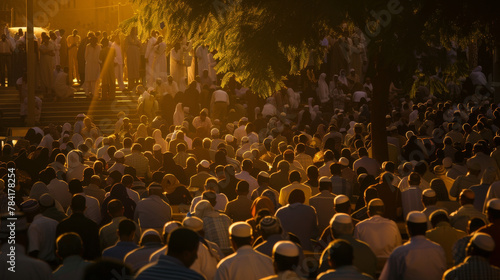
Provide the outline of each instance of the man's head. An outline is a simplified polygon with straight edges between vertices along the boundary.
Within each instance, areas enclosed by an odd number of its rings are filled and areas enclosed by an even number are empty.
[[[330,165],[330,171],[333,176],[341,176],[342,168],[343,167],[342,164],[338,163],[334,163]]]
[[[436,204],[437,202],[437,197],[436,192],[432,189],[427,189],[423,191],[422,196],[422,202],[425,207],[431,206]]]
[[[239,181],[236,187],[236,191],[237,195],[241,196],[245,196],[248,195],[249,189],[249,183],[247,181],[243,180]]]
[[[83,245],[82,241],[80,237],[77,233],[72,232],[68,232],[61,235],[57,238],[56,245],[56,253],[58,257],[64,260],[65,258],[76,255],[78,256],[83,253]]]
[[[244,222],[237,222],[232,224],[229,228],[229,232],[231,241],[234,249],[236,250],[241,247],[247,245],[251,245],[252,239],[252,228],[248,223]]]
[[[301,182],[301,178],[302,179],[299,171],[295,170],[293,171],[289,174],[289,180],[291,183],[296,182]]]
[[[468,245],[466,250],[468,256],[480,256],[489,259],[496,245],[493,238],[489,235],[485,233],[480,233],[476,232],[472,237]]]
[[[258,227],[262,236],[263,240],[267,240],[269,236],[279,234],[283,233],[282,232],[282,228],[280,222],[278,218],[274,216],[266,216],[260,220]]]
[[[288,202],[289,204],[300,203],[304,203],[305,201],[305,196],[304,191],[303,191],[299,189],[294,189],[290,194],[288,198]]]
[[[409,179],[408,181],[410,186],[419,186],[421,181],[421,177],[417,172],[413,172],[409,174]]]
[[[332,191],[332,183],[330,178],[326,176],[324,176],[320,178],[319,183],[319,191],[323,191],[326,190],[330,192]]]
[[[430,216],[430,221],[433,228],[435,228],[438,224],[442,222],[446,222],[449,223],[448,213],[444,210],[442,209],[441,209],[434,211]]]
[[[495,223],[499,220],[500,220],[500,199],[496,198],[495,198],[488,201],[487,204],[486,210],[488,218],[490,222]]]
[[[427,230],[427,217],[424,213],[417,211],[413,211],[409,213],[408,212],[406,224],[408,233],[410,237],[416,236],[419,235],[425,235],[425,234]]]
[[[117,233],[119,237],[120,241],[127,241],[129,242],[134,240],[135,233],[136,229],[136,225],[135,224],[132,220],[128,219],[124,219],[119,223]]]
[[[124,216],[124,208],[123,204],[120,200],[116,199],[112,199],[114,200],[109,201],[107,206],[107,210],[109,214],[112,218],[120,217]]]
[[[70,206],[74,214],[75,213],[82,213],[85,211],[86,207],[86,200],[84,196],[80,195],[74,195],[71,201],[71,202]]]
[[[257,181],[259,185],[259,186],[263,187],[267,187],[269,183],[269,179],[270,175],[266,172],[264,171],[260,171],[257,177]]]
[[[334,215],[330,221],[331,233],[333,238],[336,239],[342,237],[340,236],[348,235],[352,235],[354,228],[352,221],[352,219],[350,215],[343,213],[338,213]]]
[[[475,194],[472,190],[468,189],[463,189],[465,190],[462,190],[459,197],[460,205],[463,206],[469,204],[473,204],[475,199]]]
[[[344,195],[337,195],[334,200],[334,204],[335,210],[337,213],[341,213],[350,214],[351,212],[351,206],[350,201],[348,197]]]
[[[294,271],[298,265],[299,261],[299,250],[298,246],[294,243],[290,241],[279,241],[274,245],[272,254],[273,258],[274,265],[276,273],[287,271],[287,270]]]
[[[182,262],[185,267],[189,268],[194,262],[198,258],[197,253],[199,245],[199,237],[197,233],[189,229],[185,228],[175,228],[168,236],[168,246],[167,255],[176,258]]]
[[[330,257],[328,258],[330,266],[334,269],[344,266],[348,266],[352,265],[353,260],[354,256],[353,249],[352,245],[347,240],[341,239],[336,239],[330,244],[328,252]]]
[[[375,216],[373,215],[377,215],[382,216],[383,215],[385,211],[385,207],[383,202],[381,199],[377,198],[370,200],[368,204],[368,215],[371,217]]]

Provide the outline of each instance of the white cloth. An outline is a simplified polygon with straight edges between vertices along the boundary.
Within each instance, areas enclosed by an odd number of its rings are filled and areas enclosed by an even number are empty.
[[[244,136],[248,136],[247,135],[245,128],[245,125],[242,125],[240,126],[234,130],[233,136],[238,140],[238,144],[241,144],[241,140]]]
[[[55,178],[51,180],[47,186],[49,193],[55,200],[59,202],[64,209],[65,210],[70,206],[72,197],[71,193],[69,191],[68,185],[65,181]]]
[[[402,192],[409,189],[410,187],[408,180],[409,180],[409,176],[404,176],[400,181],[398,185],[398,187],[400,190]],[[422,178],[419,186],[420,187],[422,191],[430,188],[430,186],[428,182]]]
[[[0,259],[0,279],[5,280],[18,280],[22,279],[39,280],[48,280],[52,279],[52,270],[47,263],[30,257],[25,254],[25,248],[19,244],[11,245],[7,243],[3,243],[1,248]],[[15,246],[15,263],[14,272],[10,271],[9,270],[11,266],[8,262],[10,260],[10,256],[6,256],[12,252],[10,250],[11,246]]]
[[[184,113],[182,103],[177,103],[175,110],[173,114],[173,124],[176,126],[181,126],[184,121]]]
[[[154,51],[153,49],[155,44],[157,40],[155,37],[151,37],[148,41],[145,54],[145,58],[147,59],[146,72],[146,82],[148,87],[152,87],[154,84]]]
[[[382,217],[378,215],[374,215],[374,216],[360,222],[355,226],[354,235],[355,238],[365,242],[369,245],[377,257],[388,258],[391,253],[394,249],[402,244],[402,239],[398,227],[394,221]]]
[[[196,50],[196,55],[198,62],[198,75],[201,77],[203,77],[203,71],[205,70],[209,70],[208,49],[206,46],[200,45]]]
[[[161,229],[165,223],[171,220],[172,214],[172,210],[169,204],[163,201],[158,195],[152,195],[147,198],[140,200],[137,204],[134,215],[134,220],[139,224],[142,229]]]
[[[56,259],[55,251],[56,229],[58,224],[60,224],[56,220],[46,217],[41,214],[37,214],[34,218],[28,229],[28,235],[29,243],[28,252],[39,251],[37,257],[39,259],[46,261],[55,261]]]
[[[167,69],[166,50],[167,46],[165,42],[160,43],[154,47],[154,79],[159,78],[163,75],[167,73]]]
[[[321,103],[325,103],[329,101],[329,89],[325,79],[326,79],[326,75],[327,74],[323,73],[319,75],[318,83],[317,94],[319,99]]]
[[[161,247],[163,243],[151,243],[140,247],[128,253],[123,259],[124,263],[130,266],[134,272],[136,272],[149,263],[149,257]]]
[[[420,235],[418,236],[411,237],[409,241],[394,250],[386,263],[379,278],[381,280],[394,279],[417,280],[425,279],[428,280],[440,280],[442,277],[446,269],[446,259],[444,251],[441,246],[431,241]]]
[[[80,157],[78,153],[74,150],[68,153],[67,158],[67,162],[68,170],[66,176],[66,181],[68,182],[72,180],[73,179],[83,180],[83,175],[84,169],[88,167],[80,162]]]
[[[241,172],[235,175],[235,176],[237,179],[246,181],[249,185],[249,191],[247,196],[250,200],[251,199],[251,195],[253,191],[259,187],[259,185],[256,179],[249,174],[249,172],[245,171],[241,171]]]
[[[161,131],[159,129],[155,129],[157,130],[154,130],[152,136],[155,140],[155,144],[157,144],[161,146],[161,152],[163,153],[167,152],[167,148],[168,144],[165,139],[163,139]]]
[[[255,251],[248,245],[246,245],[239,248],[236,252],[221,260],[218,265],[216,274],[214,279],[219,280],[239,279],[240,280],[257,280],[269,276],[274,275],[273,260],[265,255]]]

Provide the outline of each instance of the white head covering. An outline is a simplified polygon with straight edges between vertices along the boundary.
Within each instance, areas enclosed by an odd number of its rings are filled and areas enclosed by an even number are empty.
[[[183,108],[182,103],[177,103],[173,116],[173,124],[177,126],[182,125],[182,124],[184,120],[184,112]]]
[[[67,156],[67,163],[68,169],[71,169],[79,167],[83,165],[80,161],[80,155],[74,150],[73,150],[69,152]]]
[[[327,102],[329,99],[329,90],[328,86],[326,82],[326,75],[325,73],[321,73],[318,80],[318,85],[317,94],[319,98],[322,103]]]

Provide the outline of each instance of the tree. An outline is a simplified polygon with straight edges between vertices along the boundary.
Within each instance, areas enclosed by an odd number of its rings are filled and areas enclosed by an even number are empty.
[[[372,116],[372,142],[374,157],[381,161],[387,159],[387,144],[385,132],[385,116],[387,112],[388,90],[392,74],[398,65],[408,77],[415,69],[413,50],[440,43],[446,46],[454,39],[464,44],[482,38],[483,34],[498,34],[497,3],[492,0],[423,0],[419,1],[377,0],[273,0],[169,0],[165,1],[151,0],[131,0],[139,12],[123,24],[124,29],[134,25],[139,27],[139,31],[145,38],[151,29],[158,28],[163,22],[167,29],[167,40],[176,41],[185,36],[197,44],[208,44],[211,50],[217,50],[216,58],[220,60],[216,70],[224,74],[223,85],[231,76],[260,96],[268,96],[282,87],[287,76],[295,74],[306,67],[311,50],[316,50],[314,59],[319,62],[323,54],[320,42],[328,29],[339,29],[342,23],[350,22],[359,28],[368,40],[369,68],[374,81],[374,94]]]

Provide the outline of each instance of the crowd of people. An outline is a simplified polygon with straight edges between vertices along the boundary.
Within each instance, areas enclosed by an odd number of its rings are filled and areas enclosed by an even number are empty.
[[[304,71],[304,83],[314,90],[297,92],[290,86],[264,100],[232,79],[225,88],[219,88],[207,46],[199,46],[192,58],[201,72],[189,79],[185,42],[176,44],[170,54],[170,68],[167,75],[164,39],[154,30],[146,43],[144,77],[139,70],[141,44],[134,29],[126,38],[128,85],[137,95],[139,123],[133,123],[125,113],[120,112],[112,134],[104,135],[89,116],[78,114],[75,122],[30,128],[23,139],[3,145],[0,158],[0,243],[0,279],[209,279],[500,279],[500,133],[500,109],[490,96],[490,90],[481,83],[485,75],[474,70],[457,92],[469,97],[466,101],[442,100],[434,96],[423,85],[414,99],[393,83],[389,89],[391,109],[386,116],[386,131],[371,132],[370,113],[373,87],[364,67],[360,38],[347,34],[336,41],[325,38],[324,45],[328,50],[324,71],[318,75],[311,67]],[[110,43],[106,35],[91,33],[81,41],[75,31],[66,40],[69,62],[72,51],[77,58],[83,44],[86,56],[85,71],[77,71],[76,58],[67,73],[70,79],[81,79],[84,72],[88,94],[97,94],[97,81],[101,82],[103,98],[112,98],[116,88],[124,89],[122,56],[119,35]],[[381,163],[372,157],[371,137],[375,133],[387,134],[388,160]],[[10,244],[9,218],[16,216],[15,245]],[[41,47],[53,48],[50,36],[42,35]],[[15,273],[8,269],[13,250],[15,254]]]

